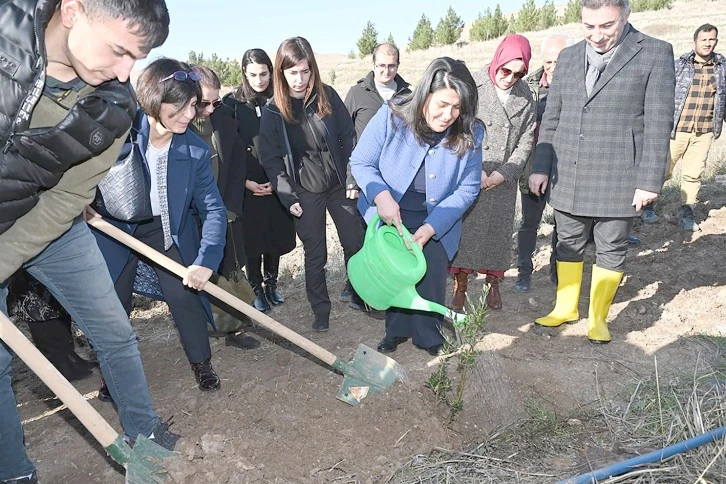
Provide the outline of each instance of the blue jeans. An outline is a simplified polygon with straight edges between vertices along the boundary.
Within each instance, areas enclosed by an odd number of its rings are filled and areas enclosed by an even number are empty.
[[[143,369],[136,337],[125,311],[117,296],[104,259],[87,225],[79,219],[70,229],[24,266],[26,270],[43,284],[63,306],[90,341],[96,351],[102,374],[116,405],[126,435],[136,438],[140,433],[148,437],[160,420],[153,406]],[[11,384],[10,372],[11,352],[4,344],[0,344],[0,481],[32,473],[35,468],[25,454],[23,433]],[[0,309],[6,314],[7,282],[0,283]]]

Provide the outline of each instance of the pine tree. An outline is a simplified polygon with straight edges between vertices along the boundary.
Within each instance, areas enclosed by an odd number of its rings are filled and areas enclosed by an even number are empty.
[[[538,16],[538,9],[535,3],[535,0],[526,0],[517,15],[516,32],[529,32],[537,30],[539,25]]]
[[[559,19],[558,18],[557,11],[553,0],[545,0],[544,4],[539,11],[538,19],[539,21],[539,30],[544,30],[552,27],[558,24]]]
[[[471,41],[485,41],[494,37],[494,25],[492,13],[490,8],[487,8],[484,14],[479,14],[476,20],[472,23],[469,34]]]
[[[371,21],[368,21],[365,28],[363,30],[359,39],[356,44],[359,52],[359,56],[362,58],[368,55],[372,54],[373,50],[378,43],[377,38],[378,33],[377,32],[374,25]]]
[[[430,20],[423,14],[415,29],[412,36],[409,40],[408,49],[412,51],[419,50],[424,50],[429,48],[432,46],[434,33]]]
[[[517,33],[517,29],[518,19],[516,14],[512,13],[509,18],[506,25],[505,32],[507,34]]]
[[[459,39],[464,27],[464,23],[451,6],[449,7],[446,14],[439,22],[434,33],[434,41],[436,45],[450,45],[456,43]]]
[[[563,15],[562,22],[563,24],[576,23],[581,23],[581,0],[569,0],[567,4]]]
[[[389,35],[385,42],[386,43],[390,44],[395,46],[396,45],[394,39],[391,32]]]
[[[497,4],[494,12],[492,16],[492,39],[503,35],[507,33],[509,29],[509,22],[504,16],[502,12],[499,4]]]

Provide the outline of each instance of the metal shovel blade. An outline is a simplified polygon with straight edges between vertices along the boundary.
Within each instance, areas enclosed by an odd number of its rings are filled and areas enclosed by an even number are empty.
[[[167,467],[171,462],[171,458],[177,455],[145,437],[140,435],[132,449],[120,436],[105,449],[110,457],[126,468],[125,484],[160,484],[173,482]]]
[[[386,390],[397,380],[404,382],[408,381],[405,369],[396,361],[360,343],[352,360],[348,364],[338,358],[332,366],[343,373],[344,379],[337,396],[338,399],[351,405],[358,405],[367,395],[374,395]]]

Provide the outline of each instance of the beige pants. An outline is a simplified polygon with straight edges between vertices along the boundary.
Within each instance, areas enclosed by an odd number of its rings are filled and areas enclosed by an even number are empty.
[[[713,139],[713,132],[702,134],[675,132],[675,138],[670,141],[670,161],[666,175],[666,180],[670,179],[674,168],[677,162],[682,159],[681,176],[681,196],[683,204],[697,204],[697,197],[701,184],[701,179],[705,170],[706,162]]]

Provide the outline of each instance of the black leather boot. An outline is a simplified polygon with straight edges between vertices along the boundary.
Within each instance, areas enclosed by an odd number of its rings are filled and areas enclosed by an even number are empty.
[[[253,304],[256,309],[261,312],[265,312],[270,311],[271,307],[266,298],[264,288],[260,285],[252,285],[253,290],[255,294],[255,298]]]
[[[277,284],[279,265],[279,257],[269,256],[266,254],[263,261],[264,269],[264,292],[269,302],[273,305],[280,305],[285,301],[283,296],[277,290]]]
[[[221,386],[221,381],[213,368],[211,364],[211,357],[199,363],[191,363],[191,367],[194,373],[197,382],[198,382],[200,390],[205,391],[211,391],[218,390]]]
[[[26,321],[34,343],[37,348],[68,381],[76,381],[92,375],[92,368],[97,365],[85,360],[75,353],[70,317],[64,312],[60,317],[38,322],[32,321]]]

